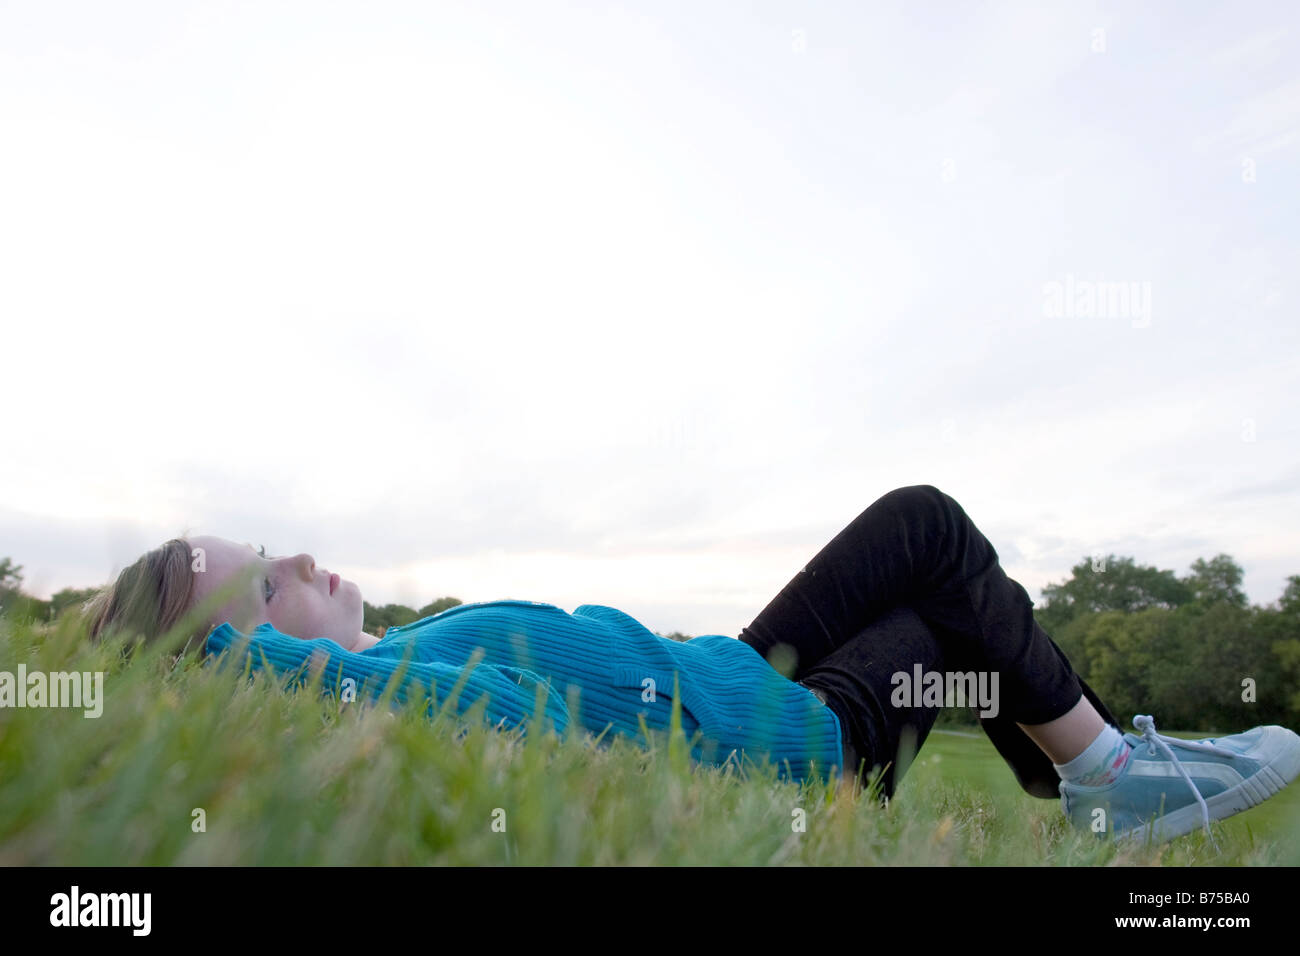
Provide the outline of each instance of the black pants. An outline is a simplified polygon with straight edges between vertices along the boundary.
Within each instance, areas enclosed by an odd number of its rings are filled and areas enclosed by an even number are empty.
[[[1004,574],[994,549],[954,499],[929,484],[897,488],[876,500],[823,548],[739,635],[779,670],[813,690],[837,714],[845,731],[845,771],[864,780],[877,769],[883,796],[890,796],[938,717],[938,707],[920,705],[897,675],[938,674],[979,672],[997,675],[997,712],[978,721],[1027,794],[1059,799],[1059,779],[1050,760],[1016,724],[1039,724],[1063,716],[1085,695],[1109,724],[1119,724],[1032,616],[1032,602],[1022,586]]]

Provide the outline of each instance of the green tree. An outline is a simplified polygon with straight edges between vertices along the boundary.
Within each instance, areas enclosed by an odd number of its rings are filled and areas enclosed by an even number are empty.
[[[1188,577],[1178,580],[1153,568],[1140,568],[1128,559],[1081,563],[1067,583],[1047,588],[1048,606],[1034,614],[1082,677],[1088,680],[1124,724],[1136,713],[1151,713],[1165,728],[1194,731],[1229,732],[1268,723],[1293,724],[1300,716],[1300,578],[1293,576],[1277,608],[1250,608],[1241,587],[1242,571],[1227,554],[1196,560]]]
[[[1176,725],[1191,730],[1235,732],[1257,725],[1280,722],[1287,712],[1288,680],[1278,669],[1271,630],[1257,609],[1243,609],[1226,601],[1207,606],[1198,604],[1179,609],[1174,615],[1170,652],[1152,678],[1157,700],[1172,713],[1186,714]],[[1252,690],[1253,701],[1242,699],[1248,682]]]
[[[404,626],[441,612],[462,603],[457,597],[442,597],[417,610],[405,605],[391,603],[381,606],[375,606],[363,601],[363,631],[382,636],[388,628]]]
[[[94,587],[80,589],[64,588],[52,595],[49,603],[51,607],[52,614],[56,617],[68,608],[78,608],[101,590]]]
[[[363,601],[363,630],[372,633],[380,633],[389,627],[402,626],[413,622],[419,618],[416,610],[408,606],[392,603],[381,606],[375,606]]]
[[[1079,622],[1089,671],[1087,680],[1122,725],[1127,725],[1135,713],[1153,713],[1153,692],[1150,679],[1163,649],[1165,628],[1170,612],[1160,608],[1149,608],[1139,612],[1107,611],[1089,613]]]
[[[14,620],[46,621],[50,615],[48,603],[26,594],[21,591],[22,575],[22,566],[14,564],[9,557],[0,558],[0,613]]]
[[[9,557],[0,558],[0,614],[5,614],[12,618],[30,617],[29,600],[19,589],[22,579],[21,566],[15,566]]]
[[[9,557],[0,558],[0,589],[17,590],[20,586],[23,578],[21,573],[22,567],[14,565]]]
[[[1275,722],[1290,726],[1300,725],[1300,575],[1292,575],[1275,606],[1259,609],[1257,627],[1263,641],[1267,643],[1273,655],[1272,661],[1280,682],[1278,692],[1284,699],[1285,717]]]
[[[1198,558],[1192,565],[1192,573],[1181,580],[1193,594],[1196,601],[1205,605],[1224,603],[1243,609],[1247,607],[1247,596],[1241,588],[1243,571],[1228,554],[1220,553],[1209,561]]]
[[[421,619],[438,614],[445,610],[463,603],[460,599],[453,597],[441,597],[419,609],[417,619]]]
[[[1070,578],[1059,584],[1049,584],[1043,588],[1043,604],[1034,613],[1041,626],[1053,636],[1074,618],[1089,612],[1117,611],[1132,612],[1150,608],[1171,609],[1190,602],[1195,596],[1187,584],[1179,580],[1173,571],[1137,565],[1132,557],[1119,557],[1109,553],[1103,560],[1086,557],[1072,568]]]
[[[1049,635],[1065,654],[1078,674],[1086,679],[1091,679],[1091,663],[1087,653],[1086,642],[1087,633],[1092,620],[1098,612],[1087,612],[1070,619],[1049,631]],[[1043,622],[1038,612],[1034,612],[1041,626]]]

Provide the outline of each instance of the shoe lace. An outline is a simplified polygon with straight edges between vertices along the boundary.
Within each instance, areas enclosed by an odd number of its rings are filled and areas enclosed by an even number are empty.
[[[1155,733],[1154,717],[1148,715],[1135,715],[1133,722],[1135,727],[1141,732],[1143,741],[1147,742],[1149,753],[1155,754],[1158,748],[1179,772],[1190,787],[1202,811],[1204,829],[1212,844],[1218,849],[1210,829],[1210,819],[1207,804],[1191,777],[1174,754],[1171,747],[1175,746],[1190,750],[1234,758],[1239,756],[1233,751],[1204,742],[1184,740]]]

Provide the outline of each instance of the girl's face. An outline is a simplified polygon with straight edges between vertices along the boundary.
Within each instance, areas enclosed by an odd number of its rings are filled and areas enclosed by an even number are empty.
[[[187,538],[192,552],[202,548],[202,563],[195,554],[191,563],[195,579],[193,601],[196,605],[227,585],[235,588],[234,595],[228,596],[212,618],[214,625],[227,621],[244,634],[267,621],[282,634],[306,640],[328,638],[347,648],[355,644],[363,624],[362,596],[356,584],[333,576],[328,570],[318,568],[312,556],[305,553],[289,556],[260,556],[251,546],[209,536]]]

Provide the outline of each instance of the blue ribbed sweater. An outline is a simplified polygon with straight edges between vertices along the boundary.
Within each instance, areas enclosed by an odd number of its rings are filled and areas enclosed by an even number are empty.
[[[350,677],[358,694],[374,699],[408,654],[407,672],[394,691],[394,701],[403,704],[410,695],[428,696],[440,707],[459,681],[464,681],[454,706],[459,715],[485,697],[485,715],[495,726],[528,727],[541,692],[545,722],[561,735],[577,725],[596,735],[615,733],[646,743],[639,719],[654,731],[668,731],[676,676],[683,729],[688,740],[701,733],[690,753],[695,760],[717,765],[743,758],[774,761],[781,777],[792,779],[824,778],[843,763],[840,721],[810,690],[781,676],[748,644],[726,635],[706,635],[682,642],[660,637],[623,612],[601,605],[581,605],[571,614],[553,605],[518,599],[460,605],[405,626],[389,628],[379,643],[359,652],[348,651],[330,639],[299,640],[264,624],[249,632],[244,660],[260,670],[262,654],[277,675],[306,681],[312,655],[319,652],[328,679],[321,682],[327,694],[339,690]],[[244,636],[226,622],[209,633],[205,650],[212,656],[233,649]],[[468,668],[477,648],[482,659]]]

